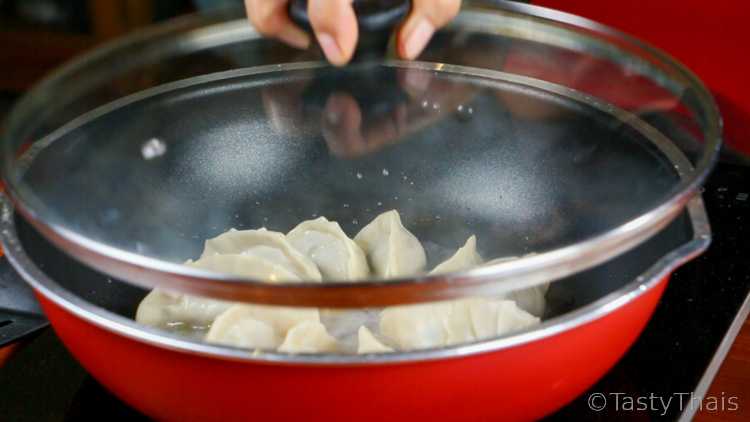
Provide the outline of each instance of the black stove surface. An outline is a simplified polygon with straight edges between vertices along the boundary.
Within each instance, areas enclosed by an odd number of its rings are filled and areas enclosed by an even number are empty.
[[[704,196],[714,235],[713,242],[708,252],[676,271],[655,314],[643,333],[625,357],[598,383],[575,401],[548,419],[552,421],[646,420],[669,421],[692,416],[689,394],[703,395],[726,350],[728,332],[737,318],[750,291],[750,261],[746,239],[750,236],[750,166],[725,162],[720,164],[707,183]],[[0,419],[22,422],[109,420],[138,422],[148,420],[112,396],[86,373],[70,356],[51,330],[47,330],[18,353],[0,371]],[[651,395],[665,400],[673,398],[669,405],[650,406],[652,410],[637,410]],[[602,411],[592,410],[589,404],[600,406],[602,400],[589,402],[595,394],[603,394],[608,403]],[[628,408],[628,397],[634,400]],[[681,396],[683,405],[677,403]]]

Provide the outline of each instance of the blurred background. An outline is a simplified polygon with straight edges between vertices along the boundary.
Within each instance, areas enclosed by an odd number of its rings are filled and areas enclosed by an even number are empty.
[[[243,0],[45,0],[0,0],[0,110],[0,120],[8,110],[15,99],[51,70],[73,57],[101,43],[137,29],[176,16],[216,8],[241,6]]]

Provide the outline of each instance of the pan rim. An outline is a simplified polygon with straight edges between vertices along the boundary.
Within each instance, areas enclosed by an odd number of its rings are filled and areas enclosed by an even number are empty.
[[[587,19],[541,7],[497,1],[493,3],[503,11],[524,13],[538,19],[554,21],[605,33],[643,49],[668,64],[694,87],[708,113],[709,127],[706,143],[714,147],[714,154],[704,157],[698,169],[701,174],[682,192],[678,200],[662,205],[672,205],[672,213],[668,215],[665,225],[679,214],[685,205],[693,225],[694,235],[693,239],[667,254],[636,280],[584,307],[544,322],[534,329],[506,336],[458,346],[374,356],[328,355],[290,355],[275,353],[264,353],[253,356],[246,350],[209,345],[169,336],[155,330],[144,329],[133,321],[97,307],[69,294],[37,268],[21,248],[16,236],[12,207],[4,200],[0,235],[10,262],[35,289],[71,313],[107,330],[156,346],[195,354],[261,363],[319,364],[323,365],[344,364],[396,363],[457,357],[489,352],[519,345],[561,333],[604,316],[635,299],[656,285],[673,269],[706,249],[710,241],[710,231],[700,195],[695,193],[715,161],[720,141],[721,123],[716,105],[704,85],[687,69],[665,53],[620,32]],[[74,65],[90,57],[86,56],[55,73],[36,88],[37,90],[47,86],[62,72],[76,69]],[[110,49],[132,42],[134,38],[117,41]],[[107,53],[98,50],[91,55]]]
[[[40,294],[74,316],[113,334],[155,347],[198,356],[259,364],[317,366],[360,366],[426,362],[484,354],[520,346],[564,333],[607,316],[637,299],[661,283],[676,268],[700,254],[709,246],[711,238],[710,228],[702,197],[696,194],[687,205],[687,212],[693,228],[693,238],[682,245],[667,253],[633,281],[585,306],[544,321],[540,325],[498,337],[445,347],[388,353],[362,354],[296,354],[250,350],[192,340],[139,324],[133,319],[127,318],[90,303],[68,291],[45,274],[31,259],[25,251],[17,235],[13,207],[4,195],[0,194],[2,217],[0,221],[0,241],[10,262],[23,279]]]

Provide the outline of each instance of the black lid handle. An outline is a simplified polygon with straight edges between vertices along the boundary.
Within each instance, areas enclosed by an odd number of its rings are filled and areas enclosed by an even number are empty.
[[[411,5],[409,0],[353,0],[352,5],[356,15],[359,28],[359,39],[353,61],[357,61],[374,56],[385,56],[390,37],[394,29],[405,17],[408,13]],[[307,9],[307,0],[289,0],[289,15],[292,21],[307,31],[312,32]]]
[[[357,17],[360,32],[392,32],[393,28],[407,15],[410,7],[410,0],[353,0],[352,5]],[[293,22],[306,29],[311,30],[309,19],[307,12],[307,0],[291,0],[289,3],[289,15]]]

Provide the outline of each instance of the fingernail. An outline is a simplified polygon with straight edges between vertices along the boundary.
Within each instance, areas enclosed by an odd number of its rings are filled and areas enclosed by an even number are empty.
[[[318,42],[328,60],[334,64],[338,64],[343,62],[343,55],[338,45],[332,36],[325,33],[317,34]]]
[[[418,21],[414,28],[407,37],[404,50],[407,59],[413,59],[418,56],[427,44],[434,31],[434,26],[427,20],[423,18]]]

